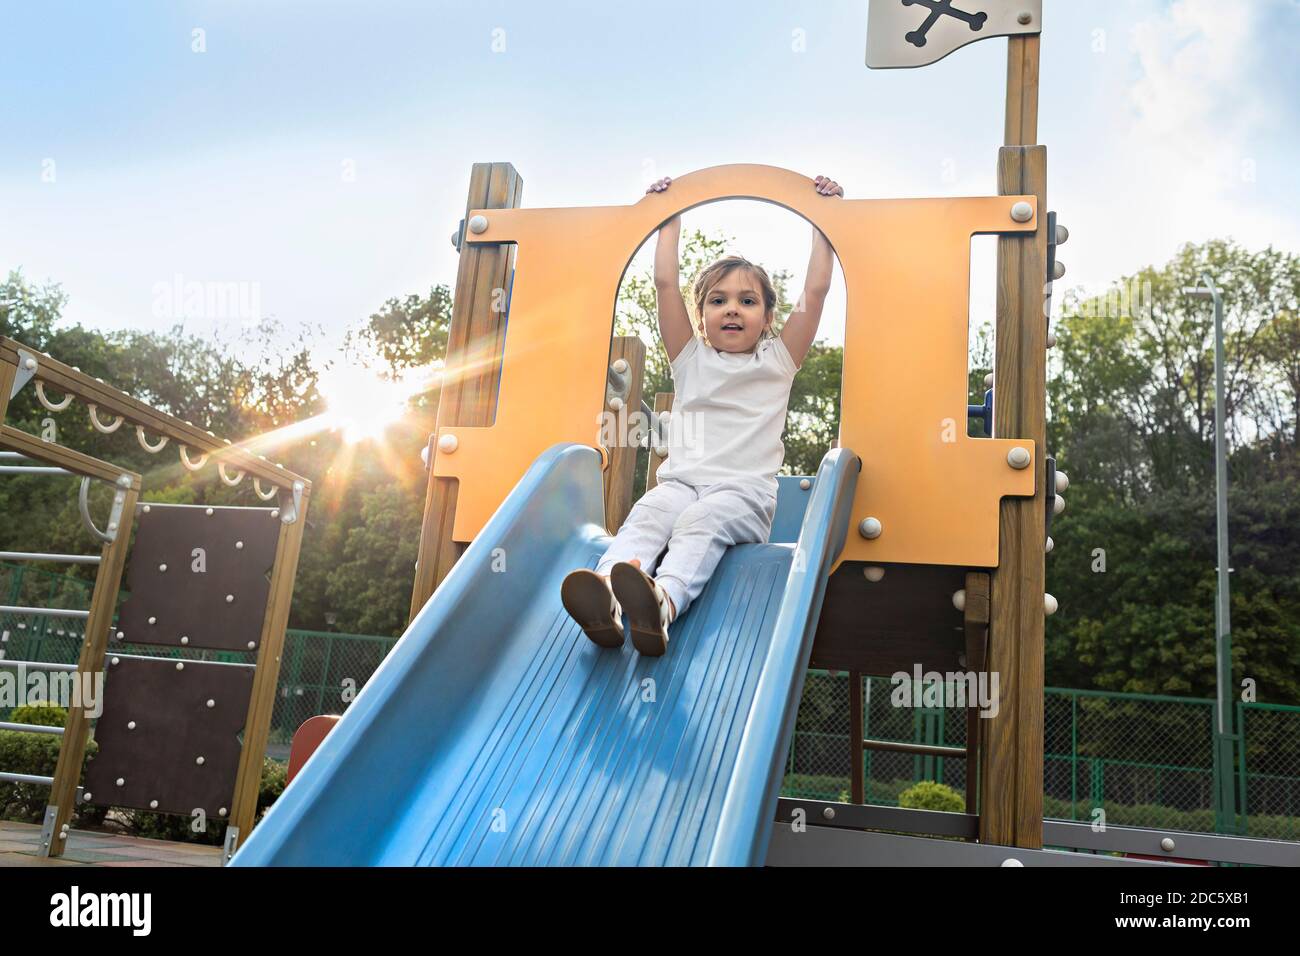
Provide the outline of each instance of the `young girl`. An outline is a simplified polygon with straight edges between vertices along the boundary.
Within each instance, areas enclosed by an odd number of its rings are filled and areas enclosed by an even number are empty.
[[[680,290],[679,263],[680,216],[659,228],[655,260],[660,332],[671,364],[676,400],[669,419],[668,456],[657,472],[658,483],[637,502],[594,571],[580,568],[567,575],[561,590],[563,605],[592,641],[603,647],[621,647],[624,640],[623,613],[627,616],[632,643],[642,655],[660,656],[667,651],[669,625],[697,598],[729,545],[767,541],[776,507],[776,475],[784,460],[783,433],[791,384],[815,336],[832,275],[833,252],[828,241],[815,227],[804,292],[778,335],[773,328],[778,298],[766,270],[737,255],[724,258],[703,269],[693,284],[694,329]],[[820,175],[811,184],[822,197],[843,197],[842,187]],[[665,177],[646,191],[665,191],[672,181]]]

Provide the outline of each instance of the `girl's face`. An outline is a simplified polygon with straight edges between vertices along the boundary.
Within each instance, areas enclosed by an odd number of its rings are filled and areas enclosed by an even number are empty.
[[[708,344],[719,351],[734,352],[748,352],[754,349],[769,321],[764,304],[763,295],[758,282],[746,269],[733,270],[710,289],[704,300],[701,328]]]

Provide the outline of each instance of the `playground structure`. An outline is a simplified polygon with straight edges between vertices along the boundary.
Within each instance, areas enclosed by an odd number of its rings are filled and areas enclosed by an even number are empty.
[[[1043,590],[1049,526],[1068,483],[1045,449],[1046,355],[1051,282],[1065,273],[1054,253],[1069,235],[1046,208],[1046,150],[1036,140],[1040,3],[982,3],[996,15],[872,0],[872,31],[897,30],[917,50],[868,64],[907,67],[934,61],[978,31],[1009,38],[1005,144],[998,155],[996,197],[818,202],[806,177],[770,166],[721,166],[686,175],[629,207],[521,209],[522,178],[508,162],[473,166],[465,216],[451,239],[460,253],[444,385],[426,459],[430,474],[408,630],[344,715],[305,726],[296,777],[233,861],[234,865],[771,864],[955,863],[969,865],[1105,865],[1136,862],[1092,855],[1098,850],[1259,863],[1294,862],[1294,847],[1259,840],[1115,827],[1098,836],[1088,825],[1043,820],[1043,631],[1056,601]],[[639,409],[650,419],[648,485],[664,455],[657,436],[672,395],[641,396],[644,343],[610,336],[618,287],[632,254],[666,219],[703,203],[735,198],[769,201],[801,215],[828,236],[845,273],[847,308],[839,440],[814,476],[781,477],[770,543],[731,547],[702,595],[673,626],[669,654],[656,659],[593,647],[559,605],[559,581],[572,567],[593,566],[629,510],[638,441],[635,426],[608,443],[600,425]],[[920,670],[999,678],[996,714],[982,720],[968,698],[964,748],[862,739],[862,677]],[[782,772],[808,666],[849,671],[850,803],[780,798]],[[873,748],[965,760],[966,813],[941,813],[862,805],[863,753]],[[978,233],[998,235],[996,359],[982,405],[967,404],[969,239]],[[967,438],[967,416],[983,419],[985,438]]]
[[[1046,319],[1043,298],[1058,234],[1046,212],[1046,149],[1034,144],[1038,37],[1010,37],[1006,142],[998,160],[998,195],[960,199],[817,201],[806,177],[769,166],[722,166],[693,173],[628,207],[520,209],[522,180],[509,163],[475,165],[465,217],[453,240],[461,253],[438,426],[430,444],[430,477],[409,630],[238,856],[235,863],[763,863],[768,857],[780,778],[806,669],[811,664],[851,672],[850,718],[860,728],[861,676],[901,670],[999,672],[998,714],[984,723],[968,708],[968,746],[939,750],[967,762],[967,837],[1032,850],[1042,847],[1042,726],[1044,575],[1048,515],[1064,504],[1045,444]],[[782,479],[771,544],[732,548],[701,599],[673,627],[673,650],[659,665],[586,647],[558,604],[558,574],[595,561],[627,511],[636,441],[593,441],[603,414],[642,407],[634,343],[609,339],[619,282],[634,251],[662,222],[699,204],[733,198],[764,199],[801,215],[826,234],[844,270],[847,304],[840,440],[815,476]],[[975,234],[999,235],[995,384],[980,412],[993,437],[966,437],[969,248]],[[862,747],[916,750],[910,745],[865,740],[854,751],[854,802],[860,802]],[[631,688],[654,682],[660,704],[643,705]],[[527,571],[494,573],[493,555]],[[655,413],[667,411],[671,396],[656,396]],[[836,810],[814,807],[825,822]]]
[[[195,707],[184,727],[207,724],[195,765],[193,740],[139,736],[129,697],[164,695],[197,670],[190,661],[145,665],[119,654],[98,738],[105,749],[88,771],[85,799],[158,809],[222,808],[220,791],[183,763],[235,773],[226,856],[236,865],[1021,863],[1107,865],[1119,860],[1041,850],[1044,845],[1171,856],[1175,840],[1167,833],[1043,820],[1043,623],[1055,605],[1043,586],[1050,517],[1062,508],[1064,484],[1045,448],[1046,288],[1062,274],[1054,249],[1066,237],[1046,208],[1046,150],[1035,144],[1039,3],[1023,3],[1030,21],[994,22],[1009,41],[1006,143],[998,157],[998,195],[955,199],[817,201],[802,175],[768,166],[722,166],[695,172],[628,207],[523,210],[521,177],[508,163],[474,165],[465,216],[453,240],[461,254],[438,427],[430,439],[428,492],[408,630],[342,718],[308,721],[286,791],[251,835],[253,804],[309,488],[305,481],[7,341],[0,345],[0,396],[7,400],[33,376],[111,416],[172,440],[206,455],[271,483],[280,509],[137,509],[141,477],[1,426],[3,447],[118,487],[78,670],[99,673],[114,636],[166,627],[163,645],[244,648],[257,656],[256,671],[222,666],[179,694],[176,708]],[[663,221],[694,206],[734,197],[773,202],[802,216],[826,234],[841,261],[848,290],[840,439],[813,476],[782,476],[770,543],[731,548],[700,599],[674,624],[669,655],[658,660],[592,647],[559,605],[559,581],[572,567],[593,566],[630,508],[637,438],[598,438],[604,416],[644,408],[656,422],[671,411],[672,395],[641,396],[644,343],[610,337],[618,284],[633,253]],[[913,671],[999,676],[997,713],[984,720],[967,700],[964,748],[862,739],[862,677]],[[853,783],[848,804],[778,796],[807,668],[847,670]],[[967,804],[963,814],[863,806],[863,753],[873,748],[964,760]],[[969,246],[973,234],[998,235],[997,358],[983,405],[969,405],[967,359]],[[163,585],[195,549],[230,554],[233,542],[248,545],[249,577],[222,577],[191,619]],[[57,855],[85,746],[86,717],[71,712],[45,824],[47,851]],[[1294,862],[1292,845],[1178,833],[1177,856],[1257,863]],[[922,3],[906,42],[936,45],[957,14]],[[140,524],[130,574],[133,592],[116,629],[108,629],[133,519]],[[245,698],[243,748],[213,756],[236,732]],[[205,631],[204,622],[235,608],[245,617]],[[967,415],[983,419],[985,438],[967,437]],[[145,738],[155,759],[130,755],[128,744]],[[662,458],[651,435],[649,483]],[[253,578],[272,567],[265,596]]]
[[[6,551],[5,560],[96,565],[97,574],[89,608],[2,607],[4,615],[50,616],[83,621],[84,637],[76,666],[4,659],[0,666],[25,671],[70,672],[81,689],[103,676],[102,710],[94,727],[98,752],[82,772],[91,720],[84,695],[73,695],[64,728],[5,723],[3,730],[60,736],[59,759],[52,778],[0,771],[0,780],[51,787],[41,835],[41,855],[61,856],[75,804],[83,803],[204,817],[204,825],[226,822],[225,853],[227,859],[254,822],[263,759],[310,488],[305,479],[241,447],[144,404],[102,382],[11,339],[0,337],[0,423],[13,398],[29,385],[46,411],[62,413],[76,400],[83,402],[97,432],[108,434],[132,427],[142,448],[156,455],[172,442],[186,471],[198,472],[211,462],[224,485],[236,486],[246,477],[264,507],[192,506],[140,502],[143,476],[7,425],[0,424],[1,473],[81,477],[80,508],[85,529],[102,546],[98,556]],[[248,664],[112,652],[115,645],[153,645],[176,653],[185,649],[242,652]],[[113,487],[112,509],[102,530],[90,514],[89,490],[94,481]],[[124,571],[131,592],[113,618]]]

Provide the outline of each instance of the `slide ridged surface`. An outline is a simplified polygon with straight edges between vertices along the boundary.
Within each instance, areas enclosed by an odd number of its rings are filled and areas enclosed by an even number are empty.
[[[824,584],[799,569],[792,544],[743,545],[729,550],[702,596],[672,628],[668,654],[657,659],[594,646],[563,610],[559,600],[560,581],[574,567],[593,567],[609,541],[601,526],[601,480],[595,452],[580,446],[557,446],[539,460],[443,583],[365,688],[233,859],[234,865],[674,865],[762,862],[781,771]],[[737,781],[739,765],[755,768]]]

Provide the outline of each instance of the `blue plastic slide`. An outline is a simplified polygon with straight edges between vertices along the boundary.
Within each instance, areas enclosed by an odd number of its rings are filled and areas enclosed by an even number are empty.
[[[762,865],[765,857],[805,672],[830,566],[843,546],[860,462],[850,451],[834,450],[824,459],[809,495],[797,544],[740,545],[729,550],[700,599],[671,627],[669,653],[657,660],[593,645],[560,606],[560,582],[572,568],[593,567],[606,546],[599,454],[585,445],[557,445],[538,459],[469,548],[338,723],[233,858],[232,865]]]

